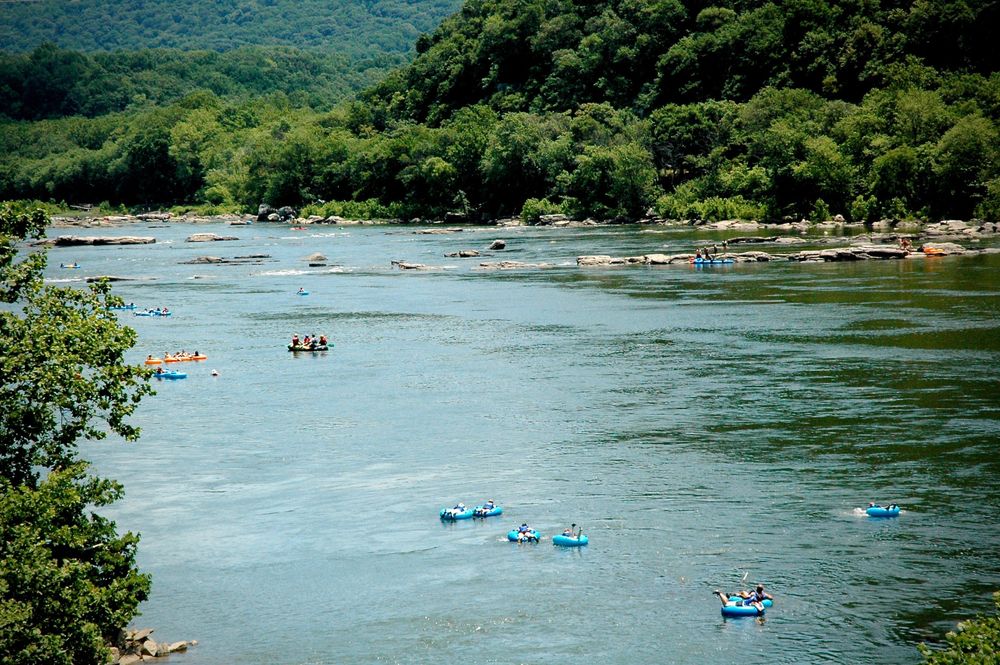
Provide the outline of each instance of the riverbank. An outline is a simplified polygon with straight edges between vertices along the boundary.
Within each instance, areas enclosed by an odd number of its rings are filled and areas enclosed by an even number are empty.
[[[439,233],[460,232],[463,226],[478,228],[493,226],[501,228],[527,226],[570,228],[621,225],[621,222],[571,219],[565,215],[542,215],[537,224],[528,224],[516,217],[495,219],[486,224],[471,224],[461,216],[448,216],[443,220],[411,219],[351,219],[335,216],[324,217],[316,216],[298,217],[293,209],[281,209],[282,213],[263,208],[258,214],[195,215],[175,215],[170,212],[153,212],[137,214],[93,216],[81,215],[53,215],[52,226],[56,228],[80,227],[87,228],[114,227],[141,224],[157,225],[170,223],[247,225],[252,223],[289,224],[296,226],[329,225],[403,225],[448,227],[433,231]],[[895,239],[902,237],[967,238],[988,237],[1000,234],[1000,224],[981,220],[944,220],[933,222],[885,219],[869,224],[847,221],[839,215],[832,219],[818,222],[806,220],[792,222],[770,223],[751,220],[725,220],[713,222],[702,220],[670,220],[649,216],[629,223],[635,225],[688,228],[697,231],[736,232],[797,233],[801,234],[841,232],[894,234]]]

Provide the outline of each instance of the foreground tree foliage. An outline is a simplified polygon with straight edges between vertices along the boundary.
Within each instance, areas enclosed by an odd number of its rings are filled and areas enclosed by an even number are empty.
[[[918,647],[927,665],[985,665],[1000,662],[1000,613],[994,616],[983,617],[959,623],[957,629],[945,635],[946,646],[941,649],[933,649],[922,643]],[[993,596],[997,610],[1000,611],[1000,592],[996,592]]]
[[[41,275],[46,259],[43,252],[18,255],[18,242],[41,236],[47,220],[44,214],[0,203],[0,365],[0,653],[3,663],[12,665],[105,663],[109,654],[104,644],[117,640],[118,633],[137,612],[138,604],[149,596],[150,579],[135,568],[137,535],[117,533],[114,523],[93,512],[93,508],[109,505],[122,495],[119,483],[89,475],[87,463],[80,457],[77,442],[102,440],[111,432],[127,440],[137,439],[139,431],[125,422],[143,396],[151,392],[145,370],[124,364],[123,353],[135,344],[135,331],[119,325],[106,308],[116,302],[106,282],[94,284],[86,291],[44,285]]]

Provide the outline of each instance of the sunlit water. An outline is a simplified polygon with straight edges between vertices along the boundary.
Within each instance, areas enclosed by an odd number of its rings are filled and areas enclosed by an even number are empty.
[[[127,497],[108,511],[121,528],[141,532],[140,567],[154,576],[153,593],[134,625],[154,627],[159,640],[197,639],[200,645],[174,660],[185,665],[393,663],[712,663],[750,660],[774,663],[907,663],[917,661],[916,643],[940,637],[955,621],[991,608],[990,592],[1000,588],[1000,489],[1000,256],[838,264],[775,263],[698,269],[689,266],[577,268],[576,255],[689,251],[707,235],[633,228],[468,230],[453,235],[417,235],[408,227],[336,227],[297,232],[283,226],[159,225],[108,232],[156,236],[156,245],[54,249],[49,277],[68,281],[102,273],[142,279],[116,283],[114,292],[140,306],[169,306],[171,319],[120,317],[140,333],[133,360],[183,348],[208,354],[207,362],[178,365],[190,378],[158,385],[135,419],[144,431],[138,444],[95,443],[84,448],[100,473],[123,481]],[[713,588],[737,589],[744,578],[765,583],[777,600],[764,619],[722,619]],[[437,510],[461,500],[472,505],[490,497],[505,506],[504,517],[442,525]],[[336,347],[325,355],[292,355],[284,349],[292,333],[327,333]],[[553,548],[549,537],[571,523],[582,524],[592,543],[581,551]],[[547,536],[539,546],[506,543],[504,532],[525,521]],[[270,255],[258,265],[183,265],[191,257]],[[871,520],[857,510],[870,500],[903,505],[899,519]],[[478,270],[479,260],[546,262],[553,267],[505,272]],[[495,238],[507,239],[508,249],[480,259],[445,259],[444,252],[485,248]],[[186,244],[188,234],[205,231],[240,237],[234,242]],[[389,265],[395,259],[441,266],[434,272],[400,272]],[[328,256],[330,266],[309,268],[304,258],[315,251]],[[81,270],[58,269],[73,260]]]

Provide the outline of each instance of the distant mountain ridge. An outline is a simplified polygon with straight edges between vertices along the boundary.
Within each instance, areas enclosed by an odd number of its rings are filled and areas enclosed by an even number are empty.
[[[331,52],[350,57],[369,57],[382,53],[409,53],[418,35],[432,30],[459,6],[459,0],[283,0],[122,0],[111,3],[100,0],[39,0],[28,2],[0,2],[0,49],[13,53],[27,52],[46,42],[61,48],[86,52],[160,48],[225,51],[245,46],[286,46]]]

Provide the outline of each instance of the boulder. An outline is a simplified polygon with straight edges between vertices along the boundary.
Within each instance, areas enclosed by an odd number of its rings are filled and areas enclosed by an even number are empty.
[[[272,212],[266,216],[265,220],[259,220],[262,221],[275,222],[275,223],[280,221],[280,216],[276,212]]]
[[[586,255],[577,257],[577,265],[582,266],[622,265],[626,262],[624,259],[612,257],[608,255]]]
[[[180,264],[189,264],[193,265],[206,264],[211,264],[222,263],[226,261],[222,257],[206,256],[202,256],[186,261],[180,262]]]
[[[506,245],[505,241],[501,239],[497,239],[492,242],[488,248],[490,250],[501,250],[505,249]]]
[[[143,659],[140,655],[134,654],[126,654],[117,661],[119,665],[134,665],[137,663],[141,663]]]
[[[457,252],[453,252],[445,254],[446,257],[457,258],[466,258],[477,257],[481,254],[476,250],[461,250]]]
[[[459,227],[450,227],[448,228],[422,229],[413,231],[414,234],[431,235],[439,235],[463,232],[463,229]]]
[[[392,260],[391,265],[396,267],[402,270],[424,270],[433,269],[432,267],[424,264],[412,263],[400,261]]]
[[[328,258],[322,254],[317,252],[304,257],[303,261],[310,262],[324,262],[328,260]]]
[[[147,655],[154,657],[158,656],[159,650],[159,646],[153,639],[148,639],[143,641],[141,647],[140,654],[144,656]]]
[[[131,631],[127,634],[126,639],[135,642],[144,642],[155,630],[151,628],[144,628]]]
[[[227,241],[232,241],[239,240],[239,238],[232,236],[222,236],[212,233],[198,233],[190,236],[186,239],[186,242],[204,242]]]
[[[751,251],[734,254],[726,254],[724,258],[732,258],[738,263],[761,262],[766,262],[774,260],[776,258],[766,252],[756,251]]]
[[[187,641],[178,641],[180,642],[175,642],[168,645],[168,651],[171,653],[186,651],[189,645]]]
[[[563,214],[548,214],[539,216],[539,225],[553,225],[560,222],[566,222],[570,221],[568,216]]]
[[[672,257],[659,253],[645,255],[643,258],[646,265],[666,265],[670,263]]]

